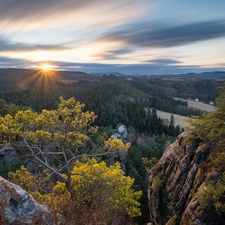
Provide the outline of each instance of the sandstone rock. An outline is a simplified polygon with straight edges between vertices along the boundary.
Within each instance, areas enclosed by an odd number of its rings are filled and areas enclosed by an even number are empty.
[[[42,225],[52,224],[49,210],[46,207],[39,204],[24,190],[21,187],[10,182],[1,177],[0,178],[0,224],[12,225],[21,224],[25,225],[34,224],[44,224]]]
[[[209,174],[200,167],[202,162],[206,163],[211,153],[211,148],[207,144],[195,142],[188,146],[184,142],[185,133],[182,133],[173,144],[167,147],[159,162],[149,171],[148,182],[149,188],[148,193],[150,213],[150,222],[154,225],[163,224],[170,225],[174,224],[187,225],[215,225],[224,224],[223,219],[218,216],[213,208],[203,208],[198,201],[198,192],[205,187],[208,180],[217,175],[213,173]]]

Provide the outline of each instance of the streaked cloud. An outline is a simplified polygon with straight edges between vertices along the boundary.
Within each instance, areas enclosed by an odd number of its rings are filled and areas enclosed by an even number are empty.
[[[3,52],[15,52],[32,51],[48,50],[51,51],[55,50],[59,51],[62,50],[66,50],[67,48],[63,46],[53,45],[46,45],[36,44],[18,43],[14,43],[5,38],[0,36],[0,51]]]
[[[98,58],[96,59],[105,60],[112,60],[121,58],[121,56],[125,55],[134,51],[130,48],[126,48],[124,49],[120,49],[107,51],[102,53],[98,55],[96,55],[92,56]]]
[[[223,37],[225,37],[225,20],[219,20],[215,21],[209,21],[186,23],[188,24],[170,25],[173,23],[158,24],[154,24],[150,22],[130,24],[126,26],[121,26],[114,29],[105,34],[101,39],[112,41],[118,40],[122,41],[126,44],[143,47],[159,48],[172,47],[190,44],[195,42],[212,39]]]
[[[114,0],[113,3],[108,3],[104,0],[47,0],[20,0],[18,3],[18,0],[8,0],[6,1],[0,1],[0,18],[3,19],[7,18],[12,21],[26,18],[35,19],[39,17],[51,17],[52,14],[63,15],[60,13],[65,13],[69,14],[71,12],[75,12],[85,8],[92,8],[97,5],[100,10],[102,6],[123,6],[126,4],[131,4],[138,1],[130,0]]]
[[[202,70],[202,66],[194,66],[188,65],[184,66],[180,65],[179,66],[175,65],[171,65],[159,63],[155,63],[135,64],[115,64],[93,63],[81,63],[67,62],[53,61],[48,63],[52,64],[50,65],[54,65],[60,68],[64,68],[64,70],[75,71],[83,71],[89,73],[114,73],[119,71],[120,73],[133,75],[150,74],[155,74],[157,75],[169,73],[181,73],[185,68],[185,71],[190,72],[192,71],[197,72]]]
[[[195,71],[209,69],[224,69],[225,53],[222,46],[225,41],[225,16],[224,12],[225,2],[221,0],[215,2],[208,0],[203,1],[189,0],[188,2],[175,0],[165,1],[141,0],[116,0],[112,1],[98,0],[1,0],[0,4],[0,67],[6,67],[35,68],[41,60],[54,63],[61,70],[79,70],[87,72],[111,72],[156,74],[175,73],[182,71]]]
[[[30,66],[32,62],[30,60],[22,59],[15,58],[5,57],[1,57],[0,55],[0,67],[3,68],[26,68]]]
[[[60,70],[77,71],[81,71],[89,73],[114,73],[119,72],[123,74],[132,75],[161,75],[171,73],[169,74],[174,74],[191,72],[212,71],[213,66],[218,66],[218,69],[223,70],[225,66],[224,64],[216,65],[210,65],[209,67],[205,67],[202,65],[183,65],[175,60],[176,64],[172,64],[173,60],[164,58],[160,59],[159,58],[155,60],[151,60],[150,63],[128,64],[122,64],[116,63],[118,64],[92,63],[80,63],[74,62],[52,61],[48,61],[47,63],[51,65],[56,69]],[[0,57],[0,68],[20,68],[39,69],[41,64],[46,63],[46,61],[33,62],[29,60],[14,58],[4,57]]]
[[[104,26],[117,24],[122,21],[135,18],[141,15],[146,8],[143,4],[147,0],[116,0],[112,1],[98,0],[30,0],[20,0],[19,2],[16,0],[8,0],[6,1],[0,1],[0,23],[5,31],[11,30],[14,31],[21,30],[46,29],[46,30],[58,28],[65,29],[69,31],[74,30],[83,30],[93,28],[93,26]]]
[[[144,61],[145,63],[149,62],[149,63],[164,64],[166,65],[171,64],[178,64],[182,62],[180,61],[175,59],[167,58],[160,58],[156,59],[148,60]]]

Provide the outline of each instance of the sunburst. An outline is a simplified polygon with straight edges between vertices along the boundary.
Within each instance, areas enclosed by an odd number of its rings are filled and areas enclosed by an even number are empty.
[[[34,72],[34,73],[29,76],[26,80],[24,80],[20,83],[19,84],[20,87],[26,88],[30,86],[35,87],[33,88],[38,89],[42,87],[44,88],[48,88],[53,86],[55,85],[57,81],[59,76],[57,72],[53,69],[58,67],[57,66],[47,63],[44,62],[34,66],[39,69],[35,71]]]
[[[47,63],[44,63],[40,65],[40,69],[44,71],[48,71],[53,70],[55,66],[52,65]]]

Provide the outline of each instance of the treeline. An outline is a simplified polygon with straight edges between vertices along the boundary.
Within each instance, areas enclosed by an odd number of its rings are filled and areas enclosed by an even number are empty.
[[[176,100],[170,99],[171,103],[161,100],[162,104],[159,104],[160,99],[150,98],[144,93],[132,87],[126,82],[119,82],[116,77],[105,81],[104,79],[99,82],[82,82],[75,85],[73,84],[66,84],[49,88],[30,89],[9,91],[2,94],[1,97],[8,102],[12,102],[21,107],[29,107],[39,112],[43,109],[55,109],[58,104],[58,97],[63,96],[66,98],[73,97],[77,100],[85,104],[85,110],[94,111],[98,117],[95,122],[96,125],[101,126],[110,126],[115,127],[118,123],[122,123],[128,126],[133,126],[139,133],[159,134],[164,133],[167,135],[176,135],[179,133],[179,129],[174,129],[177,131],[171,131],[167,125],[163,124],[163,121],[157,117],[156,113],[150,113],[150,110],[146,111],[147,109],[158,105],[160,110],[163,105],[167,107],[169,105],[175,105]],[[177,104],[177,106],[183,107],[188,110],[188,107]],[[170,111],[174,114],[174,109]]]
[[[71,83],[67,84],[63,83],[55,83],[50,86],[34,86],[23,89],[16,89],[7,91],[0,93],[0,98],[4,99],[8,104],[11,102],[17,105],[25,107],[30,107],[36,111],[40,112],[43,108],[48,109],[53,109],[57,107],[59,96],[63,96],[66,98],[75,97],[76,100],[85,103],[85,109],[93,111],[99,116],[98,122],[105,121],[104,116],[107,108],[110,107],[107,113],[117,110],[112,107],[117,107],[120,116],[126,121],[127,119],[126,111],[127,106],[125,107],[124,100],[120,102],[120,98],[124,98],[129,103],[134,103],[141,104],[145,108],[153,108],[167,112],[184,116],[197,115],[201,115],[203,111],[193,108],[188,108],[186,101],[176,100],[171,97],[177,96],[182,97],[193,96],[199,94],[199,96],[208,96],[203,99],[212,99],[212,97],[217,95],[217,87],[221,83],[218,81],[195,81],[194,83],[188,80],[181,81],[169,81],[162,79],[133,78],[133,80],[128,80],[122,77],[108,76],[104,76],[98,81],[80,81],[77,83]],[[195,91],[189,87],[192,83],[195,87]],[[204,88],[199,84],[203,84]],[[209,87],[211,83],[213,87]],[[117,119],[115,119],[115,124]]]
[[[176,78],[172,78],[165,76],[163,77],[155,77],[147,79],[141,78],[136,77],[133,81],[132,85],[136,86],[138,89],[143,91],[147,93],[151,90],[152,91],[148,93],[152,93],[156,96],[160,96],[174,97],[174,96],[186,99],[190,97],[194,99],[195,98],[199,98],[203,102],[207,103],[212,100],[214,101],[218,96],[218,87],[223,86],[223,81],[214,79],[204,79],[182,78],[178,77]]]

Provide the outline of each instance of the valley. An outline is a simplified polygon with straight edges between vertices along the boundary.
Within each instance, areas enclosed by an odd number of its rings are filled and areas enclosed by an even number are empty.
[[[4,79],[0,86],[0,111],[2,124],[1,133],[1,145],[7,143],[5,138],[15,134],[5,133],[5,127],[9,124],[23,128],[25,122],[31,121],[25,126],[30,129],[27,134],[18,133],[14,141],[12,137],[12,143],[15,148],[14,152],[16,161],[7,159],[8,151],[2,150],[0,157],[0,175],[7,179],[11,179],[8,175],[17,171],[31,173],[26,175],[36,182],[41,178],[36,178],[42,167],[46,167],[55,174],[55,178],[50,181],[54,183],[57,176],[62,179],[61,171],[58,167],[63,163],[58,155],[53,158],[44,156],[40,158],[27,157],[25,151],[30,150],[34,154],[31,146],[42,155],[44,151],[39,148],[34,141],[38,139],[47,153],[55,155],[56,148],[59,154],[66,154],[65,166],[71,161],[71,167],[82,162],[76,159],[86,155],[96,156],[99,161],[110,165],[119,162],[125,176],[133,179],[132,187],[139,197],[140,209],[130,221],[142,224],[149,222],[148,193],[146,177],[150,169],[154,167],[161,157],[167,146],[174,142],[177,136],[181,134],[187,124],[186,118],[195,115],[200,115],[204,112],[211,112],[217,110],[216,106],[208,105],[209,100],[215,102],[219,94],[218,89],[223,84],[223,80],[187,77],[161,76],[117,76],[112,74],[108,75],[90,75],[82,72],[52,71],[47,75],[37,71],[9,69],[0,71],[0,76]],[[114,134],[121,125],[127,129],[126,139],[122,140]],[[117,154],[105,149],[107,145],[120,149],[126,149],[124,153]],[[65,135],[65,146],[60,150],[60,141],[61,135]],[[75,134],[72,139],[67,137],[67,130]],[[48,132],[54,132],[60,129],[59,133],[49,136]],[[187,100],[190,96],[193,99],[199,98],[199,102]],[[38,185],[42,188],[49,182],[45,182]],[[25,147],[20,140],[25,137]],[[23,186],[20,180],[12,180]],[[55,146],[50,152],[49,145]],[[53,124],[57,124],[57,128],[52,128]],[[114,141],[123,141],[115,145]],[[85,159],[87,163],[96,163]],[[91,132],[86,132],[86,125]],[[23,171],[22,164],[28,171]],[[53,192],[50,187],[48,194]],[[71,113],[67,110],[76,110]],[[110,140],[111,136],[116,140]],[[63,153],[64,149],[69,153]],[[105,192],[106,197],[110,193]],[[41,194],[43,189],[38,190]],[[70,192],[73,196],[74,191]],[[57,112],[59,116],[55,117]],[[69,123],[65,121],[74,121]],[[81,165],[85,167],[86,163]],[[85,208],[86,204],[81,206]],[[86,115],[82,120],[82,116]]]

